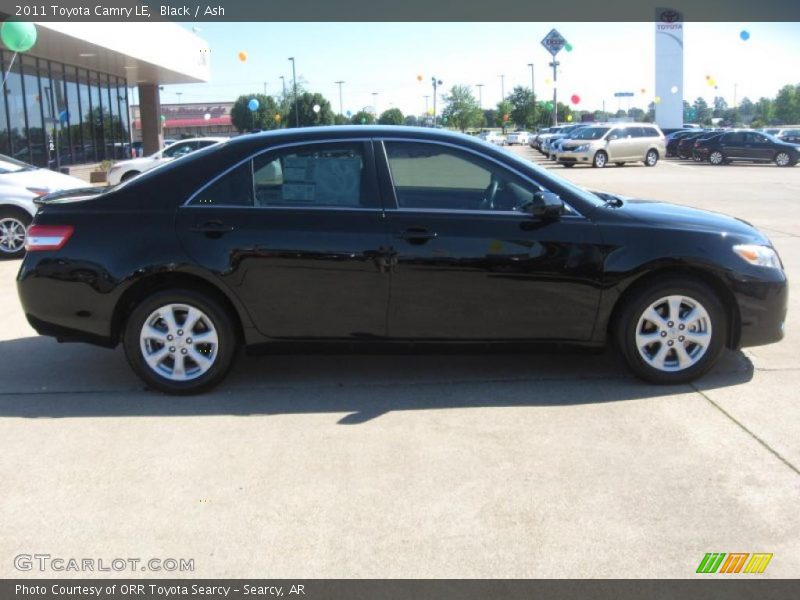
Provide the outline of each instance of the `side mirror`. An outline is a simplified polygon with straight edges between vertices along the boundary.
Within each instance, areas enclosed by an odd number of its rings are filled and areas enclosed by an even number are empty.
[[[564,206],[563,202],[557,194],[550,192],[544,192],[540,191],[535,193],[533,197],[533,202],[531,206],[531,212],[532,216],[545,220],[554,220],[559,218],[563,212]]]

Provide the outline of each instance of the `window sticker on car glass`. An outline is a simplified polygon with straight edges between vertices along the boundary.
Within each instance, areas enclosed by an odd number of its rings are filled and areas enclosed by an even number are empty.
[[[348,156],[336,157],[292,157],[285,158],[283,165],[284,184],[282,188],[282,202],[305,202],[322,205],[358,206],[360,198],[361,158]]]

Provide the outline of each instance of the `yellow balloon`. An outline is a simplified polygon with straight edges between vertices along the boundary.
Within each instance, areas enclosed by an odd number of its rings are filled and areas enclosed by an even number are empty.
[[[550,78],[546,78],[545,81],[546,84],[548,85],[552,84],[552,80]]]
[[[709,78],[707,81],[708,85],[712,87],[716,85],[716,80],[713,78]]]
[[[433,109],[428,109],[427,114],[430,116],[434,115],[433,114]]]
[[[240,51],[237,56],[239,61],[242,62],[246,62],[248,57],[247,53],[244,51]]]
[[[660,96],[656,96],[654,99],[654,103],[656,104],[660,104],[661,103],[661,99]]]
[[[567,115],[566,119],[569,123],[570,122],[573,120],[573,116],[571,115]]]

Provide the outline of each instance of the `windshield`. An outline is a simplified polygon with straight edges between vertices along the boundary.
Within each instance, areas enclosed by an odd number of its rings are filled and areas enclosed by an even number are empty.
[[[0,154],[0,174],[4,174],[36,169],[37,168],[29,164],[7,156]]]
[[[601,138],[611,129],[607,127],[588,127],[583,129],[578,130],[571,138],[575,140],[596,140]]]

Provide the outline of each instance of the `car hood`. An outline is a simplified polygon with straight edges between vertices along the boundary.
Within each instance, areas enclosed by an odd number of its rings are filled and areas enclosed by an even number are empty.
[[[623,200],[622,205],[614,209],[629,218],[651,225],[662,228],[669,228],[688,229],[726,235],[738,235],[756,240],[760,243],[768,243],[767,238],[753,226],[746,221],[719,213],[664,202],[639,199],[632,199],[616,196]]]

